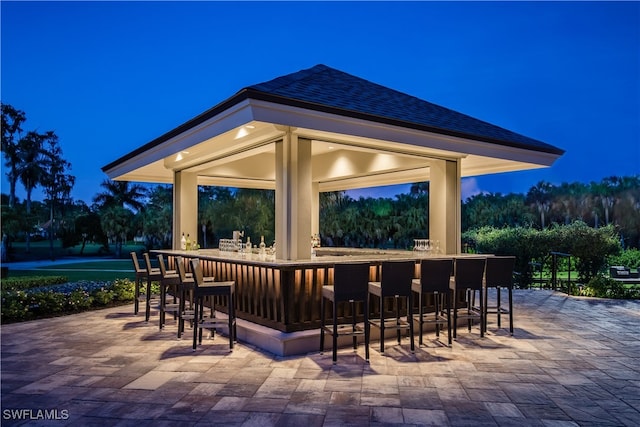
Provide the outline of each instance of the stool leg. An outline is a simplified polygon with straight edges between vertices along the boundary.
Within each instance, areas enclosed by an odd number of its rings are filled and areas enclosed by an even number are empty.
[[[497,292],[497,324],[499,330],[501,327],[501,287],[499,286],[496,288]]]
[[[333,319],[333,327],[332,342],[333,346],[332,353],[332,358],[333,364],[337,364],[337,344],[338,346],[337,340],[338,336],[337,323],[337,301],[334,300],[332,305],[333,305],[332,315]]]
[[[134,314],[138,315],[139,309],[139,298],[140,292],[141,278],[137,275],[136,275],[134,291]]]
[[[508,289],[508,297],[509,303],[508,301],[509,311],[509,315],[510,331],[510,335],[513,335],[514,330],[513,325],[513,304],[512,289],[510,286]]]
[[[321,310],[320,314],[321,318],[320,337],[320,354],[324,354],[324,343],[325,333],[324,329],[325,325],[325,318],[326,300],[323,296],[321,299]]]
[[[410,343],[411,353],[415,353],[414,331],[413,318],[413,297],[411,292],[409,292],[409,294],[407,298],[408,304],[408,316],[410,320],[409,323],[410,339]]]
[[[483,295],[483,290],[482,287],[479,291],[480,311],[480,336],[483,337],[485,332],[486,325],[485,304],[484,306],[485,296],[487,295]]]
[[[401,343],[401,339],[400,318],[400,310],[399,312],[400,306],[400,301],[398,296],[394,296],[394,302],[396,310],[396,321],[397,341],[399,345]]]
[[[149,277],[147,278],[146,297],[145,318],[145,322],[148,322],[150,317],[150,305],[151,285],[151,278]]]
[[[384,309],[383,305],[384,303],[383,298],[384,297],[380,296],[380,347],[380,353],[384,353],[385,326],[384,317]]]
[[[451,291],[447,291],[445,296],[446,300],[447,308],[447,317],[448,339],[448,344],[450,348],[452,344],[452,335],[451,314]]]
[[[356,333],[356,320],[355,301],[351,300],[352,322],[352,333]],[[354,351],[357,351],[357,336],[354,334],[352,337]]]
[[[436,337],[440,338],[439,337],[440,327],[438,320],[440,313],[440,296],[437,291],[432,294],[434,299],[434,304],[435,314],[434,312],[436,322],[435,323],[435,331]]]
[[[194,313],[193,334],[193,351],[195,351],[197,347],[197,337],[199,325],[199,312],[198,308],[199,304],[199,300],[197,297],[195,300]]]
[[[457,322],[458,318],[457,299],[457,289],[453,289],[453,301],[452,303],[454,316],[452,328],[453,326],[453,338],[457,340]]]
[[[363,305],[364,305],[364,324],[365,332],[364,330],[365,338],[365,359],[366,363],[369,363],[369,348],[370,336],[369,313],[368,298],[365,298]]]
[[[233,319],[234,315],[233,306],[233,296],[231,293],[228,298],[229,305],[228,308],[228,326],[229,332],[230,350],[233,350],[234,342],[234,328],[233,323],[234,323]]]
[[[424,318],[423,320],[424,310],[423,301],[426,296],[421,293],[418,293],[419,305],[419,346],[423,346],[423,332]]]

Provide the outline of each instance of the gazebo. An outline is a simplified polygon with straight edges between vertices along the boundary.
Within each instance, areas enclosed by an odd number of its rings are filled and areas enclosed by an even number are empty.
[[[247,87],[212,108],[107,165],[102,168],[110,179],[173,184],[174,193],[173,248],[179,249],[182,232],[197,236],[197,185],[211,185],[275,190],[275,236],[278,243],[276,258],[284,260],[310,259],[310,236],[319,232],[319,192],[426,181],[430,181],[429,238],[440,240],[444,254],[460,253],[461,215],[461,177],[522,170],[551,166],[565,151],[556,147],[323,65],[310,68]]]

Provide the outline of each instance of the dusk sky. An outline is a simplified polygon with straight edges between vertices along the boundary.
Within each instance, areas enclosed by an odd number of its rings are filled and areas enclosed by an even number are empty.
[[[322,64],[466,114],[564,149],[566,153],[551,168],[470,178],[463,181],[463,197],[479,192],[524,193],[541,180],[553,183],[598,181],[605,177],[640,174],[640,2],[264,2],[1,2],[1,101],[27,113],[24,130],[55,131],[77,180],[72,196],[90,204],[105,177],[100,168],[235,94],[241,88]],[[351,196],[391,196],[408,189],[408,185],[373,191],[352,192]],[[9,193],[3,157],[2,192]],[[24,198],[24,190],[18,184],[18,197]],[[40,191],[33,198],[42,200]]]

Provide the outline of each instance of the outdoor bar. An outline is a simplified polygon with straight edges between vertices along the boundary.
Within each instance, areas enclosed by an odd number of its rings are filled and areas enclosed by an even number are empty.
[[[221,103],[104,167],[104,171],[110,179],[137,182],[168,183],[173,185],[173,247],[154,252],[164,254],[172,263],[175,256],[200,259],[206,275],[237,282],[237,317],[283,332],[291,332],[319,328],[321,286],[331,282],[333,266],[337,263],[359,260],[371,262],[370,279],[379,278],[379,266],[385,259],[419,259],[412,251],[375,250],[322,248],[312,255],[309,237],[320,234],[319,193],[396,184],[429,182],[429,227],[421,237],[439,241],[438,256],[461,257],[461,179],[465,177],[538,168],[551,166],[564,152],[559,148],[323,65],[316,66],[245,88]],[[275,190],[275,252],[269,260],[254,254],[239,255],[209,248],[182,252],[180,237],[184,234],[198,236],[198,186],[217,186]]]
[[[338,251],[318,249],[318,254],[307,260],[288,261],[253,254],[225,253],[214,249],[193,251],[171,250],[154,250],[153,253],[162,254],[167,258],[170,268],[175,268],[176,257],[182,257],[187,269],[189,259],[198,258],[203,268],[204,275],[214,277],[218,281],[236,281],[237,302],[236,314],[239,318],[284,332],[292,332],[320,328],[320,303],[322,285],[333,285],[333,268],[338,263],[366,262],[370,263],[369,280],[379,282],[382,262],[389,260],[403,261],[412,260],[416,262],[415,278],[420,277],[419,263],[426,255],[417,255],[411,251],[393,250],[375,250],[342,248]],[[438,258],[455,258],[469,256],[462,254],[454,256],[431,255]],[[390,304],[384,311],[391,313],[393,308]],[[215,307],[224,306],[225,302],[221,300]],[[379,312],[379,307],[372,307],[373,312]],[[352,314],[339,312],[339,317]],[[362,317],[362,312],[357,312],[358,317]]]

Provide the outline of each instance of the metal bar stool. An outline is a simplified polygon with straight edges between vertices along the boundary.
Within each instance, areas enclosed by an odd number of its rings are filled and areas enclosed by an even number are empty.
[[[495,314],[497,317],[497,327],[501,329],[501,314],[508,314],[509,318],[509,330],[511,335],[513,335],[513,317],[512,313],[513,305],[513,272],[515,265],[515,256],[495,256],[493,257],[488,257],[486,262],[485,281],[485,333],[487,329],[487,314]],[[496,298],[495,305],[488,306],[488,289],[495,288],[497,293]],[[501,301],[501,290],[506,287],[508,294],[508,308],[503,307]]]
[[[480,336],[484,338],[484,307],[483,280],[486,258],[468,258],[457,258],[455,262],[455,269],[454,282],[452,285],[454,293],[454,321],[453,338],[457,339],[457,331],[458,319],[467,319],[469,333],[471,330],[472,322],[477,319],[480,323]],[[463,309],[457,306],[460,292],[464,292],[466,305]],[[480,293],[479,297],[480,305],[479,307],[474,306],[473,302],[476,292]]]
[[[146,264],[147,274],[146,302],[145,317],[145,321],[148,322],[150,317],[151,303],[151,282],[155,281],[159,282],[162,278],[162,274],[159,268],[152,268],[148,252],[142,254]]]
[[[351,263],[349,264],[338,264],[334,265],[333,285],[326,285],[322,287],[320,342],[320,352],[324,353],[324,344],[325,332],[332,336],[332,357],[333,363],[337,364],[338,335],[353,336],[353,349],[357,351],[357,337],[364,335],[365,343],[365,361],[369,363],[369,349],[370,331],[368,315],[368,287],[370,263]],[[345,302],[350,303],[352,321],[351,324],[338,324],[338,305]],[[356,320],[356,302],[363,302],[364,327],[358,326]],[[332,303],[332,327],[325,326],[326,313],[325,309],[327,300]]]
[[[176,318],[179,312],[180,306],[177,301],[177,297],[180,290],[181,283],[179,274],[174,270],[167,270],[165,264],[163,255],[160,253],[157,257],[161,274],[160,285],[159,324],[159,329],[163,329],[166,319],[166,313],[169,312],[174,314],[174,319]],[[172,290],[173,292],[173,303],[167,303],[167,294]]]
[[[215,329],[226,324],[228,328],[229,344],[230,349],[232,352],[236,335],[235,298],[235,281],[216,282],[212,281],[205,282],[199,259],[195,258],[191,260],[192,272],[194,280],[194,317],[193,350],[195,351],[198,343],[202,344],[202,329],[210,329],[213,338],[215,335]],[[228,304],[228,319],[226,320],[216,317],[215,310],[215,296],[226,296]],[[210,297],[211,311],[210,316],[203,316],[204,302],[205,297]]]
[[[136,252],[131,251],[130,254],[133,262],[135,274],[134,295],[135,296],[134,303],[134,314],[138,314],[139,310],[140,296],[140,287],[142,286],[143,280],[147,280],[148,273],[146,268],[141,268]]]
[[[447,325],[448,346],[452,346],[451,321],[451,316],[452,292],[450,286],[450,281],[453,271],[453,259],[423,259],[420,264],[420,278],[412,280],[412,291],[418,294],[419,311],[417,320],[419,324],[419,345],[423,345],[423,327],[424,323],[431,323],[435,325],[435,334],[439,338],[441,326],[445,324]],[[425,313],[425,301],[428,296],[432,296],[434,313]]]
[[[381,266],[381,282],[369,282],[368,288],[369,298],[372,296],[378,297],[380,302],[380,319],[370,319],[368,323],[380,329],[380,352],[384,353],[385,328],[396,328],[398,344],[401,342],[401,330],[405,329],[409,329],[410,335],[411,351],[415,352],[413,322],[413,307],[412,284],[415,268],[415,261],[384,261]],[[396,315],[394,319],[385,320],[384,300],[389,297],[393,297]],[[407,302],[407,322],[400,319],[400,298],[406,298]],[[370,300],[368,305],[372,306]]]

